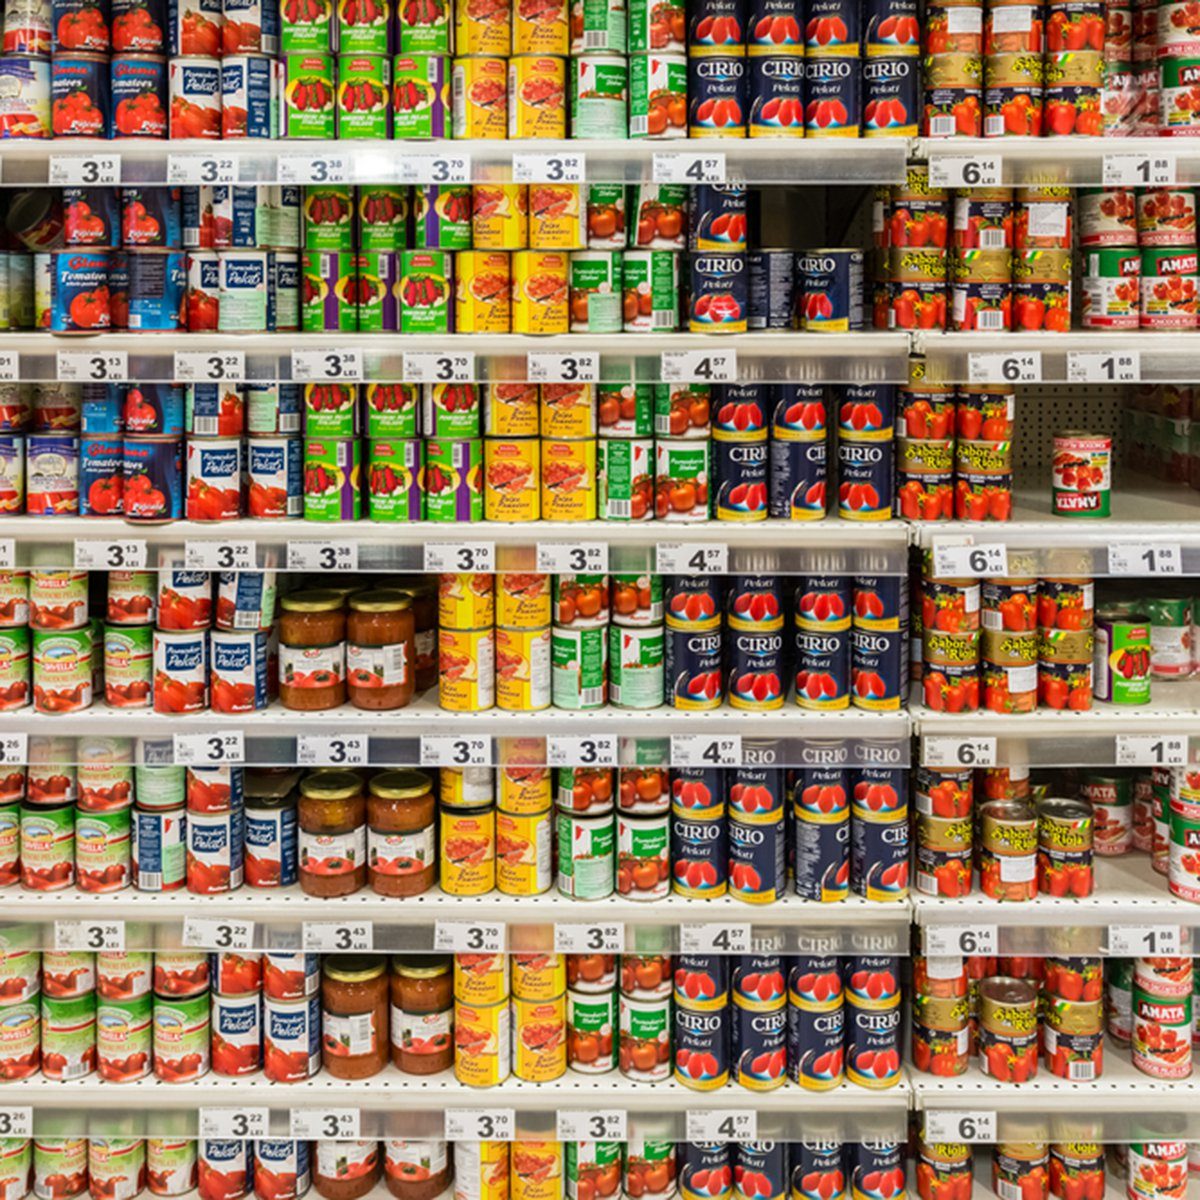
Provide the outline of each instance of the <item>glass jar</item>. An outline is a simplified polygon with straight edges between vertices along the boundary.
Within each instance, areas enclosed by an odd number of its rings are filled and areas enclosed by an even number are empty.
[[[302,890],[308,894],[321,897],[343,896],[357,891],[366,883],[366,820],[367,804],[361,779],[354,772],[330,770],[315,772],[301,781],[299,807],[299,876]]]
[[[415,769],[383,772],[370,781],[368,803],[368,866],[371,886],[380,895],[411,896],[426,892],[435,882],[437,866],[435,831],[435,807],[431,777]]]
[[[390,986],[391,998],[391,1056],[393,1064],[407,1075],[426,1075],[449,1069],[453,1066],[453,983],[450,960],[441,956],[393,957]]]
[[[378,589],[353,595],[349,600],[348,639],[346,658],[349,698],[356,707],[368,710],[387,710],[405,707],[412,701],[415,689],[415,624],[411,597],[400,590]]]
[[[316,1192],[325,1200],[356,1200],[370,1192],[379,1180],[381,1173],[380,1143],[376,1140],[346,1141],[317,1140],[313,1156],[312,1179]]]
[[[389,990],[384,957],[377,955],[331,956],[324,964],[322,982],[322,1059],[324,1068],[335,1078],[350,1080],[362,1079],[375,1075],[386,1066],[388,1059]]]
[[[309,590],[291,594],[280,600],[279,638],[279,697],[285,708],[302,711],[320,711],[344,704],[346,697],[345,662],[345,615],[343,594],[332,590]]]
[[[402,589],[410,596],[413,608],[415,629],[415,687],[418,692],[423,692],[436,685],[438,676],[437,653],[437,610],[436,591],[432,583],[422,582]]]

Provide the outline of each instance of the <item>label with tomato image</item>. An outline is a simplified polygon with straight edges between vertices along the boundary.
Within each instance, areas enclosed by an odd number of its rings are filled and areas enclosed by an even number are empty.
[[[1144,248],[1141,255],[1140,324],[1142,328],[1163,329],[1195,328],[1200,307],[1196,292],[1198,278],[1197,255],[1195,249],[1171,248]]]
[[[127,808],[102,812],[78,812],[76,820],[75,834],[76,846],[76,870],[80,890],[87,892],[108,892],[120,890],[130,884],[131,810]]]
[[[169,127],[171,139],[187,139],[220,138],[222,134],[222,64],[217,58],[203,60],[171,60],[169,68],[170,116]]]
[[[799,267],[801,276],[798,303],[801,329],[820,332],[846,332],[862,328],[863,320],[862,298],[863,290],[863,251],[855,249],[821,249],[800,254]],[[894,416],[894,396],[887,416]],[[889,431],[892,422],[886,424]]]
[[[166,52],[165,11],[166,6],[144,0],[116,0],[111,4],[112,26],[112,50],[117,53],[135,53],[162,54]]]
[[[61,1081],[81,1078],[91,1073],[95,1068],[96,1009],[94,996],[61,999],[43,995],[41,1003],[42,1033],[42,1072],[45,1077]]]
[[[126,437],[123,441],[123,503],[126,519],[154,521],[181,519],[183,515],[183,487],[182,438],[140,438]]]
[[[319,995],[313,994],[305,998],[283,1000],[267,995],[264,1001],[263,1034],[263,1064],[266,1077],[276,1083],[299,1082],[312,1077],[321,1067],[321,1013]]]
[[[160,56],[126,54],[114,56],[111,61],[111,102],[114,106],[112,137],[166,138],[168,129],[168,86],[166,61]]]
[[[402,1187],[417,1182],[449,1177],[450,1156],[453,1152],[446,1142],[386,1139],[384,1143],[384,1169],[390,1186]]]
[[[281,135],[285,138],[308,138],[331,139],[335,137],[337,118],[336,89],[336,57],[328,53],[288,53],[285,58],[284,103],[281,122]]]
[[[210,999],[207,991],[190,998],[167,998],[156,994],[153,1000],[152,1031],[154,1070],[157,1077],[167,1082],[180,1082],[199,1078],[208,1072],[210,1040]]]
[[[114,1200],[133,1200],[144,1189],[145,1167],[145,1142],[139,1138],[103,1138],[89,1137],[88,1142],[88,1164],[89,1182],[94,1180],[98,1191]]]
[[[540,489],[541,442],[536,439],[504,439],[486,438],[484,443],[485,477],[484,512],[487,521],[535,521],[540,515]],[[594,483],[590,490],[594,507]]]
[[[235,890],[241,886],[244,875],[244,810],[237,808],[227,812],[205,813],[189,812],[186,831],[187,851],[186,868],[188,889],[192,894],[209,895]]]
[[[303,509],[302,480],[302,441],[297,437],[285,437],[275,438],[253,438],[248,441],[247,450],[249,474],[248,510],[250,517],[278,519],[301,516]]]
[[[244,713],[265,709],[268,700],[267,677],[267,634],[260,630],[244,632],[214,630],[210,635],[211,671],[211,704],[213,712]]]
[[[512,1032],[511,1010],[508,1001],[486,1006],[456,1002],[454,1009],[455,1059],[455,1077],[461,1083],[479,1087],[494,1086],[508,1078],[510,1067]]]
[[[617,1068],[617,1038],[618,1016],[617,995],[615,991],[595,995],[569,990],[567,994],[567,1032],[569,1065],[573,1071],[586,1074],[604,1074]],[[572,1143],[568,1143],[568,1155]]]
[[[111,78],[108,58],[102,54],[69,54],[57,53],[51,66],[50,90],[53,137],[112,138],[112,126]]]
[[[50,327],[53,332],[92,332],[109,328],[112,322],[109,286],[111,256],[106,251],[73,249],[51,253],[51,302]]]
[[[1132,1061],[1136,1068],[1151,1077],[1171,1079],[1185,1078],[1191,1074],[1192,997],[1159,998],[1134,985],[1133,997]],[[1162,1195],[1151,1187],[1146,1187],[1142,1177],[1131,1174],[1130,1179],[1137,1179],[1142,1186],[1132,1189],[1136,1195],[1151,1197]],[[1133,1161],[1135,1148],[1131,1146],[1130,1153]],[[1131,1161],[1131,1173],[1135,1164]],[[1182,1185],[1179,1194],[1184,1194]]]
[[[120,240],[117,189],[82,187],[63,189],[63,240],[68,247],[115,247]]]
[[[220,64],[220,92],[217,106],[220,122],[219,136],[225,139],[261,138],[269,139],[278,137],[279,116],[278,105],[281,70],[275,61],[251,53],[224,57]],[[195,115],[189,110],[188,115],[195,121]]]
[[[255,1193],[277,1200],[287,1200],[305,1195],[311,1185],[310,1151],[307,1141],[289,1139],[256,1139],[254,1143],[253,1184]]]
[[[550,440],[544,437],[541,441],[541,518],[548,521],[571,521],[592,520],[596,519],[596,441],[591,438],[572,440]]]
[[[33,630],[32,671],[34,703],[37,711],[47,713],[76,712],[90,707],[92,700],[93,660],[93,636],[90,628],[60,631]]]
[[[218,1075],[231,1077],[255,1073],[260,1067],[261,1001],[257,994],[230,996],[213,993],[211,1012],[212,1031],[211,1050],[213,1072]]]
[[[567,1064],[566,1017],[566,998],[564,994],[547,1000],[529,1000],[513,999],[514,1043],[513,1073],[518,1078],[529,1082],[540,1083],[559,1078],[565,1073]],[[561,1186],[561,1179],[546,1180],[549,1187]]]
[[[73,883],[75,866],[75,832],[73,806],[45,808],[22,805],[20,810],[21,854],[21,879],[23,888],[41,891],[57,890]]]
[[[7,1082],[27,1078],[38,1071],[41,1057],[40,1046],[40,1010],[37,998],[6,1005],[0,1011],[0,1072]],[[85,1169],[81,1175],[81,1179],[87,1174]]]

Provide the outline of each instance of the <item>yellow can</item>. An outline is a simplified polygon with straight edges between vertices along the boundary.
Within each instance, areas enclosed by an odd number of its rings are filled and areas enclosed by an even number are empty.
[[[495,595],[493,574],[479,572],[443,573],[438,576],[438,627],[460,630],[485,628],[495,623]]]
[[[540,406],[541,421],[540,430],[542,438],[571,439],[591,438],[596,436],[596,386],[589,383],[557,383],[541,385]]]
[[[496,575],[496,624],[503,627],[518,629],[531,629],[549,625],[551,621],[551,576],[533,572],[505,572]]]
[[[494,797],[492,768],[477,767],[443,767],[439,769],[439,798],[443,804],[458,807],[490,803]]]
[[[559,251],[521,250],[512,255],[512,324],[514,332],[525,334],[564,334],[569,331],[568,278],[568,255]]]
[[[454,59],[452,68],[453,126],[455,137],[461,139],[505,139],[508,129],[507,106],[507,65],[505,59],[494,57],[460,57]],[[471,6],[459,4],[459,11]]]
[[[479,805],[467,808],[441,808],[439,833],[440,883],[445,894],[460,896],[481,895],[489,892],[495,887],[495,855],[496,811],[493,805]]]
[[[551,806],[553,798],[552,768],[535,765],[519,765],[511,764],[499,769],[499,781],[497,801],[498,808],[505,812],[523,814],[538,812]]]
[[[457,1200],[509,1200],[509,1143],[493,1141],[460,1141],[453,1143],[454,1189]]]
[[[473,186],[472,229],[473,246],[477,250],[524,250],[528,245],[528,190],[525,185],[509,184],[481,184]]]
[[[454,48],[458,55],[488,55],[506,57],[511,53],[512,37],[512,0],[462,0],[454,5],[455,29]]]
[[[565,994],[567,986],[565,955],[540,952],[530,953],[513,953],[512,958],[512,995],[517,999],[532,1001],[546,1000]]]
[[[492,1005],[509,999],[510,993],[508,956],[503,953],[463,953],[454,955],[454,994],[456,1001],[474,1005]]]
[[[511,280],[508,254],[501,251],[460,251],[456,253],[455,313],[457,333],[508,333],[511,325]]]
[[[542,812],[531,814],[497,813],[497,887],[502,894],[517,896],[541,894],[549,890],[554,876],[554,862],[552,842],[552,811],[548,808]]]
[[[513,30],[512,55],[568,55],[570,48],[570,39],[568,21],[568,0],[539,0],[538,3],[517,4],[513,16]]]
[[[565,138],[567,126],[566,113],[566,59],[543,54],[530,54],[510,59],[508,74],[508,137],[513,138]]]
[[[563,1200],[564,1192],[562,1143],[557,1141],[513,1141],[510,1153],[510,1200]]]
[[[555,440],[544,439],[541,443],[542,517],[548,521],[596,520],[596,482],[595,478],[596,442],[592,439],[570,440]]]
[[[485,474],[484,501],[485,520],[490,521],[525,522],[538,520],[540,516],[540,442],[536,439],[511,439],[485,438],[484,443]]]
[[[486,385],[484,419],[484,433],[489,436],[510,437],[538,437],[540,422],[538,385],[526,383],[496,383]]]
[[[496,628],[496,699],[498,707],[506,711],[529,712],[548,709],[551,701],[551,636],[549,624],[539,629]]]
[[[509,1003],[505,1002],[484,1006],[456,1002],[454,1012],[455,1049],[454,1058],[455,1077],[460,1083],[476,1087],[492,1087],[507,1079],[510,1072],[511,1046],[511,1019]]]
[[[539,183],[530,186],[528,196],[529,228],[529,247],[535,249],[552,249],[571,250],[584,248],[587,244],[584,223],[586,205],[582,202],[580,185],[568,184]]]
[[[494,682],[494,631],[490,628],[478,630],[457,630],[442,628],[438,634],[439,668],[439,706],[449,711],[476,712],[492,708],[495,701]]]
[[[566,993],[548,1000],[513,1000],[514,1048],[513,1072],[518,1079],[533,1083],[543,1083],[559,1078],[565,1073],[567,1060],[566,1033]],[[540,1191],[541,1187],[548,1186],[549,1180],[538,1180],[536,1195],[561,1199],[561,1177],[556,1191]]]

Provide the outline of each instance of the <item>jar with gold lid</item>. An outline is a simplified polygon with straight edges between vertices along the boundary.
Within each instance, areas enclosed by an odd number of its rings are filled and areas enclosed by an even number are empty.
[[[283,597],[280,603],[279,634],[279,696],[285,708],[301,711],[321,711],[343,704],[346,698],[345,660],[345,601],[342,593],[334,590],[305,590]]]

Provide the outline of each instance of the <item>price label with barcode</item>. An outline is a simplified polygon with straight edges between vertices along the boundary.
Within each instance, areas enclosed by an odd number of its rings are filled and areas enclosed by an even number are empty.
[[[1188,736],[1181,734],[1117,734],[1116,738],[1115,765],[1120,766],[1183,766],[1187,764],[1188,748]]]
[[[1067,352],[1067,381],[1079,383],[1114,383],[1137,382],[1141,379],[1140,352],[1135,350],[1115,352]]]
[[[358,1108],[337,1108],[333,1109],[291,1109],[289,1116],[289,1134],[291,1138],[305,1140],[359,1140],[361,1131],[361,1114]]]
[[[48,181],[51,186],[67,186],[86,185],[113,186],[121,183],[121,159],[117,153],[82,155],[50,155]]]
[[[355,348],[343,348],[331,347],[320,349],[304,349],[291,351],[291,369],[292,379],[297,382],[324,381],[357,381],[363,378],[363,353]]]
[[[664,383],[716,382],[736,382],[738,370],[736,350],[722,351],[697,350],[663,351],[660,360],[660,374]]]
[[[742,761],[742,739],[740,735],[673,734],[670,739],[670,766],[675,767],[731,767],[740,766]]]
[[[556,574],[608,574],[608,547],[606,543],[540,543],[536,544],[536,570],[541,573]]]
[[[491,764],[492,754],[491,738],[487,736],[468,736],[428,735],[420,737],[420,765],[427,767],[487,766]]]
[[[424,545],[423,558],[423,570],[428,573],[493,573],[495,569],[495,544],[490,542],[429,542]]]
[[[238,175],[237,161],[232,155],[224,154],[203,155],[199,154],[169,154],[167,162],[167,183],[175,185],[223,185],[236,184]],[[182,69],[187,70],[186,61]]]
[[[929,159],[929,180],[932,187],[988,187],[1000,185],[1002,176],[1002,159],[998,156],[974,157],[955,157],[936,155]]]
[[[56,352],[56,377],[59,382],[89,383],[94,382],[125,381],[129,377],[128,356],[124,351],[60,351]]]
[[[1117,957],[1139,957],[1159,955],[1176,956],[1183,952],[1182,928],[1177,925],[1124,925],[1108,927],[1107,953]]]
[[[17,1107],[7,1106],[0,1109],[0,1137],[29,1138],[33,1136],[33,1110],[31,1106],[23,1106]]]
[[[568,923],[554,925],[554,949],[557,954],[591,953],[622,954],[625,948],[625,926],[620,921],[588,924]]]
[[[125,922],[121,920],[73,921],[55,921],[54,926],[54,946],[56,951],[103,951],[117,952],[125,950]]]
[[[16,565],[16,542],[14,538],[4,538],[0,540],[0,569],[14,569]]]
[[[214,1138],[253,1139],[269,1137],[269,1109],[265,1107],[245,1108],[200,1108],[199,1113],[199,1133],[201,1137]]]
[[[124,539],[116,541],[75,540],[73,559],[75,570],[144,569],[147,563],[147,543],[140,539]]]
[[[514,153],[512,160],[513,182],[519,184],[542,183],[583,183],[586,175],[586,163],[584,153]]]
[[[1128,186],[1150,186],[1165,187],[1174,185],[1177,177],[1177,162],[1174,156],[1157,152],[1153,154],[1106,154],[1102,156],[1102,182],[1105,187]]]
[[[1009,576],[1007,546],[1002,543],[946,545],[936,543],[933,548],[933,561],[934,577],[951,578],[966,576]]]
[[[628,1134],[627,1113],[623,1110],[582,1111],[570,1110],[559,1110],[556,1115],[556,1138],[560,1141],[607,1141],[623,1142],[627,1140]]]
[[[446,1109],[444,1113],[444,1136],[447,1141],[513,1141],[516,1133],[515,1113],[513,1109],[490,1108],[486,1109]]]
[[[226,571],[237,570],[254,570],[257,565],[257,548],[255,542],[244,539],[223,541],[185,541],[185,567],[190,570]]]
[[[654,152],[652,160],[652,177],[654,183],[699,184],[709,183],[720,184],[726,182],[726,155],[721,152]]]
[[[476,373],[475,353],[466,351],[449,352],[405,352],[402,356],[402,373],[405,381],[413,383],[462,383],[474,381]]]
[[[472,163],[470,155],[461,153],[417,154],[407,150],[404,158],[399,161],[400,182],[416,184],[466,184],[471,182],[471,171]]]
[[[685,953],[716,953],[743,954],[752,952],[751,927],[748,923],[707,923],[681,923],[680,928],[680,950]]]
[[[921,736],[922,764],[929,767],[950,768],[962,768],[991,767],[996,766],[997,738],[993,736],[979,736],[967,737],[948,735],[925,735]]]
[[[682,574],[711,575],[728,573],[728,546],[724,544],[666,543],[661,542],[656,545],[656,570],[663,574]]]
[[[217,730],[203,733],[177,733],[173,735],[173,757],[175,765],[196,766],[245,763],[245,750],[243,733],[239,730]]]
[[[947,1111],[927,1110],[924,1114],[924,1142],[929,1143],[989,1143],[997,1140],[997,1114],[993,1111],[978,1110],[964,1111]]]
[[[532,383],[596,383],[599,379],[599,356],[597,352],[581,351],[572,353],[532,352],[526,355],[527,380]]]
[[[185,917],[182,935],[183,946],[200,949],[241,951],[253,949],[255,928],[255,922],[232,918],[207,918]]]
[[[925,925],[923,929],[923,944],[924,954],[932,956],[975,955],[995,955],[999,953],[999,936],[998,927],[993,925],[967,926],[961,925]]]
[[[278,182],[282,184],[300,185],[345,183],[349,181],[349,161],[344,155],[280,155],[277,160]]]
[[[971,383],[1034,383],[1042,381],[1042,356],[1040,351],[1006,353],[1000,352],[978,352],[968,354],[968,376]]]
[[[302,926],[302,948],[309,952],[350,952],[371,951],[374,947],[373,922],[359,920],[336,922],[304,922]]]
[[[715,1109],[711,1110],[687,1110],[685,1117],[685,1135],[688,1142],[744,1142],[757,1140],[757,1113],[753,1110],[734,1110]]]
[[[358,542],[353,540],[337,540],[333,541],[303,541],[287,543],[287,564],[289,570],[334,571],[353,571],[358,569]]]
[[[175,352],[173,358],[173,379],[183,383],[241,381],[247,377],[245,352],[238,350],[225,351],[189,351]]]
[[[28,735],[23,733],[9,733],[0,735],[0,765],[10,766],[15,765],[25,765],[28,761]]]
[[[1151,543],[1124,542],[1109,544],[1107,554],[1109,575],[1138,575],[1153,574],[1178,575],[1182,573],[1182,554],[1180,545],[1173,543]]]
[[[20,378],[20,357],[18,352],[8,350],[0,352],[0,381],[14,381]]]
[[[506,927],[504,923],[477,921],[436,921],[434,932],[434,950],[438,952],[498,954],[503,952],[505,947]]]
[[[364,766],[368,763],[369,734],[335,734],[300,734],[297,738],[297,766]]]
[[[618,747],[616,736],[599,734],[579,737],[552,737],[547,740],[547,765],[553,767],[580,766],[613,767],[617,765]]]

